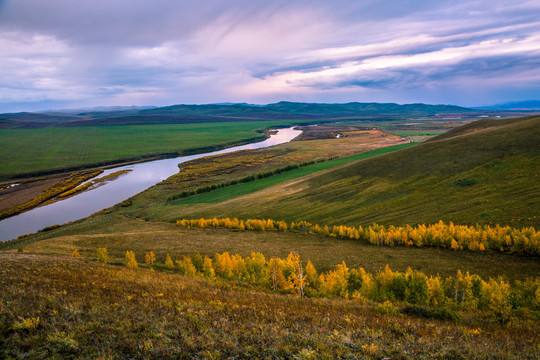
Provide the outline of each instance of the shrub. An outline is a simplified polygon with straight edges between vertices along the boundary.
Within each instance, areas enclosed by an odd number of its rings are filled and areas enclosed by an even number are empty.
[[[32,331],[36,329],[39,325],[40,321],[40,317],[35,317],[23,318],[19,317],[20,321],[19,321],[15,323],[10,327],[14,330],[25,330]]]
[[[389,301],[388,300],[383,303],[378,305],[376,309],[378,313],[391,315],[398,316],[400,315],[400,313],[396,307]]]
[[[106,263],[109,261],[109,257],[107,252],[107,248],[98,248],[97,251],[96,260],[99,262]]]

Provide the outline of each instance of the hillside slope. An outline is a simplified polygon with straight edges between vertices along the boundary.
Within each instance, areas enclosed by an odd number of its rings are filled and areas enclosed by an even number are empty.
[[[206,216],[269,217],[277,219],[306,220],[329,224],[370,224],[374,222],[394,225],[436,222],[440,219],[468,224],[483,223],[497,223],[518,226],[540,225],[540,136],[540,116],[526,118],[494,120],[488,119],[475,122],[434,138],[430,141],[401,151],[360,161],[341,168],[310,176],[292,183],[283,183],[253,194],[218,204],[205,204],[187,209],[185,215],[191,217]]]

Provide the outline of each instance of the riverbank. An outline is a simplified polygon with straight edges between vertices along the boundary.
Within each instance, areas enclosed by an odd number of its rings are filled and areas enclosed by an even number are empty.
[[[143,155],[134,158],[113,160],[99,163],[83,165],[76,167],[63,168],[31,173],[13,175],[8,181],[0,182],[0,220],[16,215],[34,208],[46,201],[54,202],[56,196],[61,194],[54,190],[66,183],[70,178],[78,173],[93,171],[99,171],[95,176],[101,174],[104,170],[158,160],[176,158],[182,156],[193,155],[222,150],[227,148],[259,142],[269,138],[271,133],[267,129],[263,134],[246,139],[213,145],[188,149],[176,152]],[[65,191],[72,190],[88,179],[71,184]],[[49,196],[44,200],[39,200],[41,194],[54,192],[54,196]],[[76,194],[71,192],[70,197]],[[61,195],[60,199],[66,197]]]
[[[115,172],[129,169],[134,170],[127,173],[117,180],[108,182],[104,185],[80,193],[75,196],[43,206],[36,207],[31,210],[0,221],[0,241],[10,240],[24,234],[33,233],[48,226],[66,223],[86,217],[96,212],[114,205],[123,201],[170,177],[179,171],[178,164],[191,160],[207,156],[242,150],[253,149],[275,145],[290,141],[302,132],[291,128],[279,130],[277,135],[273,135],[264,141],[231,147],[216,151],[183,156],[170,159],[164,159],[139,163],[106,170],[102,175],[106,176]],[[224,145],[216,145],[212,148],[220,147]],[[245,139],[239,141],[244,143]],[[265,133],[264,138],[268,137]]]
[[[0,185],[7,183],[14,182],[18,180],[32,180],[40,177],[63,174],[67,174],[84,170],[105,169],[122,166],[157,160],[175,158],[181,156],[191,155],[222,150],[231,147],[253,143],[265,140],[269,137],[267,129],[264,134],[259,135],[244,139],[232,141],[211,145],[186,149],[178,151],[147,154],[130,157],[126,157],[104,161],[83,164],[76,166],[53,168],[41,171],[28,172],[13,174],[7,174],[2,176],[3,181]]]

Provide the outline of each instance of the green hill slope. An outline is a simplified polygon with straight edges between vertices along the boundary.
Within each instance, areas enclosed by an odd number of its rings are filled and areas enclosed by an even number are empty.
[[[469,224],[482,223],[497,223],[515,226],[529,225],[540,226],[540,220],[540,116],[523,118],[496,120],[488,119],[475,122],[434,138],[430,141],[401,151],[364,160],[333,170],[313,175],[291,183],[283,183],[259,192],[217,204],[205,204],[189,208],[189,217],[204,216],[270,217],[276,219],[307,220],[327,224],[369,224],[374,222],[393,225],[437,222],[439,219]]]

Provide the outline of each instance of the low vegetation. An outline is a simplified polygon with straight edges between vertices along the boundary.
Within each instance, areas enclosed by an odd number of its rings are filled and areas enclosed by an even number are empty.
[[[525,318],[502,325],[487,312],[476,310],[456,310],[460,320],[445,319],[440,313],[432,313],[422,306],[407,306],[352,300],[303,298],[261,291],[248,284],[226,281],[217,281],[138,268],[119,267],[71,258],[61,258],[0,253],[0,284],[2,291],[0,298],[0,356],[4,358],[131,358],[279,358],[413,358],[417,359],[440,358],[484,358],[533,359],[538,357],[539,351],[536,342],[539,322]]]

